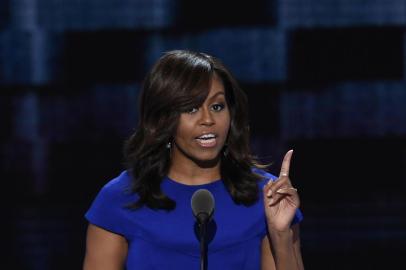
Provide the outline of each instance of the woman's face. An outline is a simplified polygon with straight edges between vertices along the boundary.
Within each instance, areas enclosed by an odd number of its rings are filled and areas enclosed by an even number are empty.
[[[215,74],[211,82],[208,96],[200,108],[194,108],[187,112],[181,113],[174,141],[174,145],[172,151],[172,161],[181,161],[206,162],[215,161],[219,156],[226,141],[230,125],[230,113],[226,101],[224,85],[219,77]]]

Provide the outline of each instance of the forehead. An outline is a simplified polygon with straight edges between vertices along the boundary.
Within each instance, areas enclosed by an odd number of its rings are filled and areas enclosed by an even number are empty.
[[[222,96],[221,94],[225,95],[225,92],[224,85],[221,79],[218,75],[214,74],[211,80],[209,92],[207,98],[210,98],[216,96]]]

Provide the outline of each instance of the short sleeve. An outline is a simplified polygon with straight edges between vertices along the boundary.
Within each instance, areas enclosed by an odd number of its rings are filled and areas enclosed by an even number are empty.
[[[121,174],[121,175],[107,183],[99,192],[84,217],[88,220],[88,222],[111,232],[125,236],[127,235],[126,224],[126,216],[128,212],[126,205],[128,205],[128,189],[129,177],[126,171]]]
[[[270,173],[260,169],[256,168],[255,167],[252,171],[263,178],[259,183],[260,185],[261,190],[269,180],[275,181],[277,178],[277,177]],[[299,223],[304,219],[303,215],[300,209],[297,209],[294,217],[291,224],[292,225]]]

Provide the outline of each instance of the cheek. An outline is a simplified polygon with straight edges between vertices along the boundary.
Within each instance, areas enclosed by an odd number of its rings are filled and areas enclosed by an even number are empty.
[[[231,126],[231,121],[229,113],[225,118],[224,123],[223,121],[224,125],[224,128],[226,132],[227,134],[229,130],[230,130]]]
[[[175,137],[175,140],[179,140],[186,139],[192,134],[193,126],[192,124],[191,126],[191,121],[184,120],[180,119],[177,129]]]

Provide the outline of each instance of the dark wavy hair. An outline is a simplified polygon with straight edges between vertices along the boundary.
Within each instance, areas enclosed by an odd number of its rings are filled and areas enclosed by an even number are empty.
[[[208,95],[210,83],[214,74],[218,75],[224,85],[227,104],[229,108],[231,119],[229,132],[225,147],[221,156],[221,177],[234,202],[238,204],[250,205],[258,200],[258,187],[257,182],[260,177],[251,171],[253,167],[265,168],[257,163],[251,154],[249,144],[248,104],[246,95],[231,74],[218,59],[203,53],[180,50],[168,51],[159,59],[146,76],[140,98],[140,107],[139,122],[137,130],[125,143],[124,151],[127,169],[131,173],[132,179],[131,192],[138,194],[138,200],[129,206],[133,209],[137,209],[145,205],[153,209],[173,210],[176,206],[175,202],[161,191],[161,183],[164,177],[168,174],[170,166],[170,152],[167,147],[168,142],[172,141],[177,128],[180,114],[192,108],[201,106]]]

